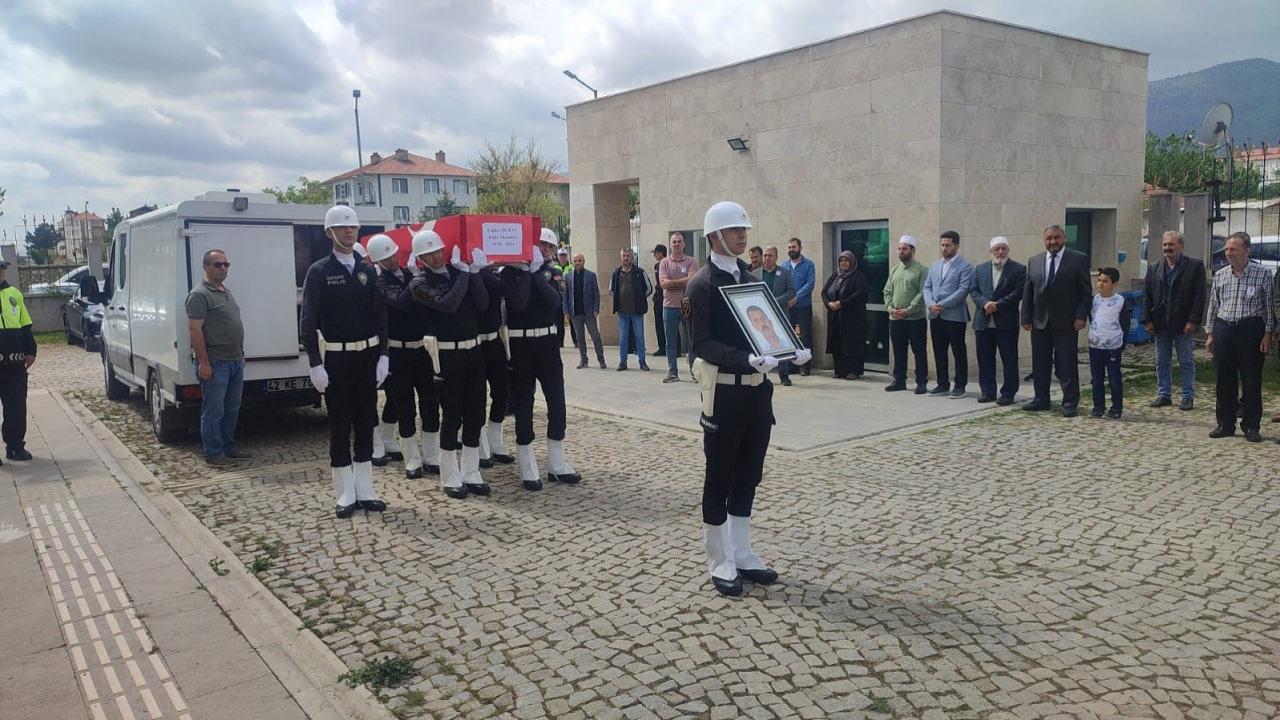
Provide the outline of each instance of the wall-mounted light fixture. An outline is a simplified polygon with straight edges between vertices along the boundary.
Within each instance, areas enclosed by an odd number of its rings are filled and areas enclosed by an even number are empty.
[[[736,137],[728,139],[727,141],[732,150],[739,152],[745,152],[749,150],[748,139],[744,137]]]

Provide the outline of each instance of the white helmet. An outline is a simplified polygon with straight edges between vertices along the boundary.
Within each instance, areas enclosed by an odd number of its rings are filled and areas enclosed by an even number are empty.
[[[368,243],[368,254],[371,260],[375,262],[380,262],[396,254],[399,249],[394,240],[388,236],[380,233],[373,236]]]
[[[747,228],[753,227],[745,209],[736,202],[728,201],[721,201],[711,206],[707,211],[704,217],[704,236],[709,236],[713,233],[728,228],[740,227]]]
[[[332,227],[341,227],[345,226],[354,227],[359,227],[360,224],[355,210],[349,206],[343,205],[335,205],[326,212],[324,223],[324,227],[326,230]]]
[[[436,232],[427,229],[423,229],[414,234],[412,241],[411,252],[414,257],[418,257],[444,248],[444,243],[442,239]]]
[[[352,249],[355,254],[362,257],[366,257],[368,254],[364,246],[361,243],[357,242],[353,244]]]
[[[552,230],[548,228],[542,228],[540,235],[539,242],[550,245],[553,247],[558,247],[559,243],[557,234]]]

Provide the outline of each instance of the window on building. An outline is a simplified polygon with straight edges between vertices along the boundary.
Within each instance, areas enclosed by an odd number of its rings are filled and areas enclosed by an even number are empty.
[[[424,193],[431,195],[439,194],[440,189],[439,184],[439,180],[434,178],[424,179]]]
[[[392,178],[392,194],[408,194],[408,178]]]
[[[340,201],[349,199],[351,191],[351,185],[348,183],[339,183],[334,186],[334,194],[335,200]]]
[[[423,211],[427,220],[432,220],[437,219],[438,215],[438,206],[426,206]]]
[[[405,206],[394,206],[393,213],[394,222],[398,224],[408,224],[410,221],[410,216],[409,207]]]
[[[469,180],[463,179],[454,179],[453,184],[453,194],[457,196],[469,195]]]

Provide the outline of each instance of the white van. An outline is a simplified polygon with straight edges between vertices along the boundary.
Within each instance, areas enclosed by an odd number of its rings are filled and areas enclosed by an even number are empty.
[[[216,191],[121,222],[114,230],[103,294],[102,357],[106,397],[115,400],[126,399],[134,388],[146,393],[154,432],[161,442],[175,441],[197,424],[202,395],[191,356],[184,301],[191,288],[203,278],[202,257],[210,249],[224,250],[232,264],[226,286],[235,294],[244,322],[246,361],[243,404],[266,403],[282,406],[319,405],[319,396],[309,382],[309,364],[299,340],[299,307],[303,280],[308,266],[331,250],[322,226],[327,206],[279,204],[271,194]],[[380,232],[391,225],[389,212],[379,207],[360,207],[361,235]]]

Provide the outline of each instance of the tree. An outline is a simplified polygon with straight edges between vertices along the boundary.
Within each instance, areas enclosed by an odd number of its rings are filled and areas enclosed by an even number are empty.
[[[57,246],[62,239],[52,224],[46,222],[40,224],[32,231],[27,233],[25,238],[28,251],[28,255],[34,264],[49,264],[56,252]]]
[[[437,198],[437,204],[433,213],[429,208],[425,208],[419,213],[418,220],[424,222],[448,216],[462,214],[462,209],[456,203],[454,197],[447,192],[447,190],[442,189]]]
[[[321,181],[308,179],[305,175],[298,178],[299,185],[290,185],[284,188],[263,188],[263,192],[273,194],[280,203],[330,205],[333,200],[333,194],[330,188]]]
[[[0,188],[0,205],[3,205],[5,198],[6,192],[6,188]],[[0,210],[0,216],[4,216],[4,211]]]
[[[114,234],[114,230],[125,218],[119,208],[113,207],[111,212],[105,220],[105,241],[110,242]]]
[[[505,147],[499,148],[486,141],[484,153],[470,163],[476,174],[477,199],[476,212],[486,214],[534,215],[540,217],[544,227],[563,229],[567,224],[567,210],[557,196],[553,178],[557,170],[557,165],[543,157],[535,141],[530,140],[521,148],[516,138],[513,134]]]
[[[1259,169],[1242,162],[1235,163],[1229,178],[1225,159],[1216,157],[1189,137],[1173,133],[1161,139],[1149,130],[1147,134],[1144,180],[1153,186],[1180,193],[1205,192],[1211,191],[1210,181],[1216,178],[1224,181],[1220,196],[1225,200],[1253,198],[1257,196],[1261,178]]]

